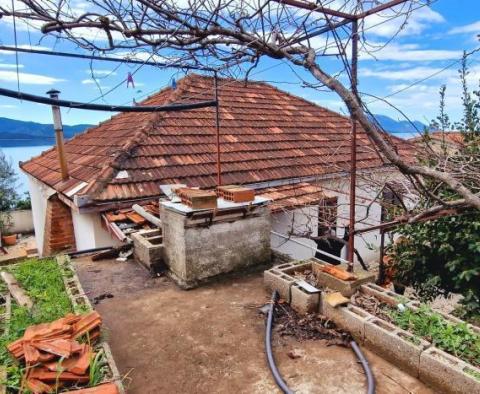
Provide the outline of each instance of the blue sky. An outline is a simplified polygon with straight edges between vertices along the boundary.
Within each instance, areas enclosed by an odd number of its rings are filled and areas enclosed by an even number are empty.
[[[427,80],[390,97],[389,101],[412,118],[426,123],[437,115],[438,91],[441,84],[447,84],[447,107],[453,118],[460,117],[460,87],[458,81],[458,63],[446,70],[440,71],[460,58],[463,50],[468,51],[480,46],[477,36],[480,32],[480,2],[468,0],[440,0],[433,3],[431,8],[424,7],[414,12],[406,28],[385,48],[375,53],[375,59],[363,53],[359,65],[360,91],[382,97],[388,96],[423,78]],[[91,101],[100,95],[99,88],[92,78],[91,66],[103,91],[107,91],[125,79],[128,71],[133,71],[138,66],[128,66],[105,62],[95,62],[92,66],[89,61],[36,55],[19,54],[21,91],[42,95],[53,86],[61,91],[62,98],[80,101]],[[288,65],[271,59],[264,59],[253,74],[254,79],[270,81],[283,89],[337,111],[343,111],[340,101],[334,94],[301,87],[297,74],[309,80],[308,75],[301,70],[292,71]],[[135,75],[136,89],[127,88],[126,83],[97,103],[129,104],[135,96],[139,101],[142,96],[168,85],[172,77],[181,78],[182,74],[173,69],[160,69],[144,66]],[[51,123],[50,107],[0,97],[0,116],[46,123]],[[72,44],[65,42],[56,42],[49,38],[41,40],[41,34],[21,25],[18,32],[19,45],[34,46],[67,51],[76,51]],[[384,44],[402,21],[378,25],[378,17],[370,17],[367,21],[367,35],[370,43]],[[0,86],[15,90],[17,86],[14,54],[0,52]],[[112,115],[108,113],[64,109],[62,113],[65,124],[96,123]],[[385,114],[399,120],[400,116],[395,110],[381,102],[365,96],[372,112]],[[0,19],[0,42],[5,45],[13,45],[13,31],[10,19]],[[472,89],[477,89],[480,76],[480,54],[475,54],[470,59],[471,72],[469,78]],[[337,60],[326,58],[320,62],[328,70],[333,71],[338,64]],[[2,4],[9,4],[11,0],[0,0]],[[439,74],[428,79],[434,72]],[[78,0],[79,5],[86,5]]]

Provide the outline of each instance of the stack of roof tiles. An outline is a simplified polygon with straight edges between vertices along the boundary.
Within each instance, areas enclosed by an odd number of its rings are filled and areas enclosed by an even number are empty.
[[[93,349],[90,344],[100,336],[101,316],[95,311],[85,315],[68,314],[64,317],[53,322],[34,325],[27,328],[22,338],[15,341],[8,345],[8,350],[16,360],[25,360],[26,370],[23,381],[23,386],[34,393],[44,393],[57,392],[60,387],[78,384],[84,384],[89,382],[89,371],[90,363],[94,356]],[[86,335],[88,339],[88,344],[77,341]]]
[[[21,165],[22,169],[44,183],[71,198],[75,195],[87,195],[95,202],[115,201],[143,197],[160,196],[159,184],[183,183],[203,188],[216,186],[215,108],[205,108],[187,111],[152,113],[121,113],[66,142],[65,149],[71,179],[62,181],[55,148]],[[349,169],[351,128],[350,119],[264,83],[222,79],[219,83],[222,178],[225,184],[243,184],[333,173]],[[213,99],[213,78],[192,74],[179,81],[177,89],[167,88],[144,101],[139,105],[160,105],[193,102]],[[358,169],[381,167],[382,161],[361,128],[358,135]]]

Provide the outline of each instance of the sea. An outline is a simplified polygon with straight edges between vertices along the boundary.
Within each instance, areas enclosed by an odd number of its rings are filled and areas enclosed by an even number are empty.
[[[12,164],[18,176],[17,183],[17,190],[19,195],[23,196],[25,192],[28,192],[28,183],[27,176],[20,170],[19,166],[19,162],[26,161],[31,158],[38,155],[42,152],[50,148],[50,145],[43,145],[39,146],[27,146],[1,147],[0,145],[0,150],[5,154],[8,159]]]

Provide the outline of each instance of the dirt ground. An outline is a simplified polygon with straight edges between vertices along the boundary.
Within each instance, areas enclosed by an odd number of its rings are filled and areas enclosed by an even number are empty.
[[[113,354],[124,380],[128,393],[137,394],[170,393],[279,393],[268,368],[264,351],[264,317],[257,309],[266,303],[269,297],[264,290],[261,273],[217,283],[190,291],[179,290],[168,278],[151,279],[146,269],[133,262],[122,263],[110,260],[92,262],[87,258],[74,260],[85,291],[91,300],[108,292],[114,297],[102,299],[95,308],[102,314]],[[324,341],[310,341],[300,342],[292,338],[274,336],[274,350],[278,366],[289,386],[297,393],[366,393],[366,381],[363,371],[350,349],[336,346],[327,347]],[[379,394],[434,393],[421,383],[365,349],[366,355],[372,366]],[[293,359],[287,355],[292,351],[301,357]]]

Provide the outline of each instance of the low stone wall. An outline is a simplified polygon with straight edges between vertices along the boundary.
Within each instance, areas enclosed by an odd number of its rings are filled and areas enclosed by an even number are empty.
[[[31,210],[15,210],[7,212],[11,216],[12,227],[7,230],[11,233],[34,233],[33,215]]]

